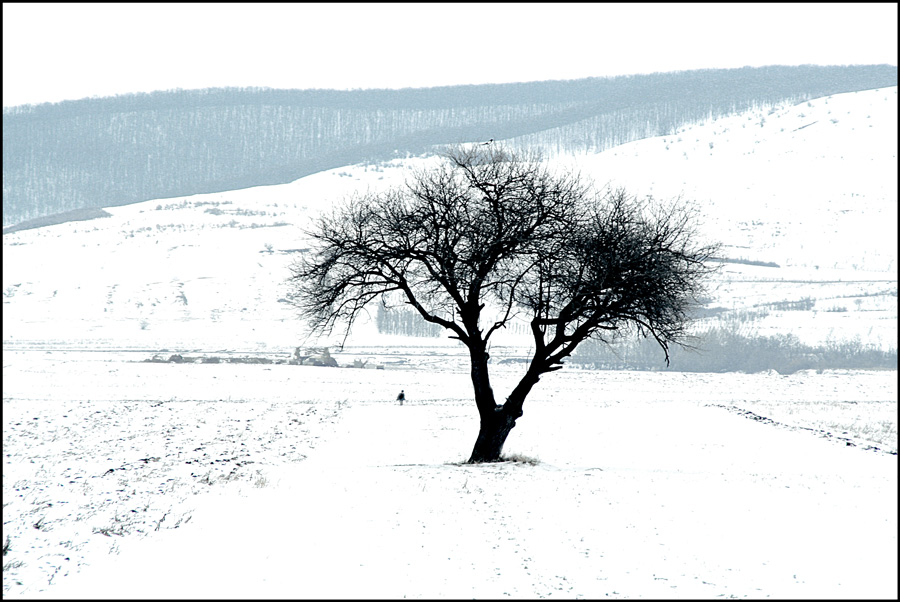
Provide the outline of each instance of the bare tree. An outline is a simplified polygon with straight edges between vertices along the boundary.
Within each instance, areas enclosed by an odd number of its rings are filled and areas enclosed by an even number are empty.
[[[706,261],[717,247],[697,244],[694,209],[682,203],[664,205],[631,197],[621,190],[597,193],[575,173],[554,174],[539,158],[516,155],[496,144],[451,149],[439,167],[416,172],[404,187],[350,199],[319,219],[309,233],[315,249],[292,266],[291,300],[315,332],[327,334],[342,324],[348,333],[359,314],[371,301],[399,297],[427,321],[441,326],[468,348],[475,401],[480,415],[480,429],[469,462],[498,461],[507,435],[523,414],[524,400],[542,375],[559,369],[578,344],[591,336],[606,342],[629,325],[658,342],[668,363],[669,344],[685,344],[690,310],[702,292],[705,276],[713,270]],[[490,382],[488,344],[493,335],[515,318],[529,322],[535,349],[526,373],[502,404],[497,404]]]

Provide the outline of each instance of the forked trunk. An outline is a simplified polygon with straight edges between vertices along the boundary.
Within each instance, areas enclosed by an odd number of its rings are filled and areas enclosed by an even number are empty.
[[[488,355],[483,345],[470,345],[471,375],[475,396],[476,403],[480,417],[480,430],[469,463],[499,461],[502,447],[510,430],[514,426],[515,420],[507,421],[502,407],[496,404],[490,381],[488,367]]]
[[[479,433],[468,463],[493,462],[500,461],[503,446],[511,430],[515,425],[515,419],[499,407],[492,415],[482,416]]]
[[[517,419],[523,415],[522,406],[527,395],[539,379],[540,372],[532,367],[526,374],[510,395],[502,406],[495,406],[489,409],[479,406],[480,420],[480,430],[470,458],[468,463],[491,462],[500,461],[503,446],[511,430],[515,427]]]

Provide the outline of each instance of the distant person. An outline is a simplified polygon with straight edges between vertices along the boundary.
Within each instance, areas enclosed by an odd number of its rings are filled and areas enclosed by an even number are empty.
[[[398,394],[397,399],[402,407],[403,404],[404,399],[405,401],[405,394],[403,390],[400,390],[402,391]]]

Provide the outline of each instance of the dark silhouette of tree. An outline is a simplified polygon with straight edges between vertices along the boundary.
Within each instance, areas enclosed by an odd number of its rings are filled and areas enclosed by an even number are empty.
[[[415,309],[424,321],[442,326],[468,348],[475,401],[480,415],[480,430],[469,462],[499,461],[504,441],[522,413],[526,397],[542,375],[560,369],[579,343],[591,337],[607,342],[629,326],[658,343],[668,363],[669,344],[686,345],[689,310],[696,305],[712,263],[705,263],[717,247],[698,244],[694,227],[696,212],[683,202],[667,204],[633,198],[621,190],[597,192],[576,173],[555,174],[536,157],[517,156],[497,144],[452,148],[438,167],[416,172],[404,187],[352,198],[321,217],[308,234],[313,240],[312,251],[292,265],[291,299],[314,333],[331,334],[336,326],[344,326],[346,337],[359,313],[373,300],[389,303],[398,299]],[[502,404],[497,403],[490,383],[488,345],[492,335],[515,319],[528,321],[534,342],[534,354],[524,376]]]

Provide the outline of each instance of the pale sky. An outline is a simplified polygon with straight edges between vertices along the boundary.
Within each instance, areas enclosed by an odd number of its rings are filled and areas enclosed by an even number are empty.
[[[427,4],[35,4],[3,3],[3,106],[179,88],[188,89],[225,86],[287,88],[392,88],[550,80],[695,69],[774,65],[898,64],[898,4],[729,4]]]

